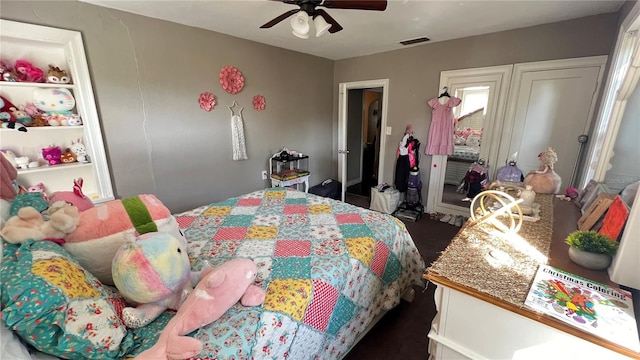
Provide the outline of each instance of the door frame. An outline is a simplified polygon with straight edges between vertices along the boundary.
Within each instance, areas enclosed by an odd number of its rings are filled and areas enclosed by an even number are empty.
[[[341,196],[342,201],[345,201],[345,196],[347,184],[347,162],[346,155],[348,154],[347,143],[347,121],[348,93],[350,89],[382,88],[382,110],[380,114],[381,118],[381,129],[378,173],[378,179],[384,178],[384,156],[386,144],[386,135],[389,89],[389,79],[378,79],[372,80],[339,83],[338,132],[338,150],[337,155],[338,173],[338,177],[342,183]]]

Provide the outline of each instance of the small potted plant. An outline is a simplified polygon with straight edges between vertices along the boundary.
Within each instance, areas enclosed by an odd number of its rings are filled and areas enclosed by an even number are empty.
[[[594,270],[601,270],[607,268],[611,261],[612,256],[614,256],[617,251],[619,244],[607,236],[594,231],[575,231],[567,237],[565,241],[569,246],[569,256],[572,261],[586,268]]]

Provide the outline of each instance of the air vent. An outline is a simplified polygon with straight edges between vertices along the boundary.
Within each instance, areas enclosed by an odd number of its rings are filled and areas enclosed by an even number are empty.
[[[430,41],[430,39],[426,37],[419,37],[421,38],[417,38],[408,40],[400,41],[400,44],[405,45],[405,46],[414,44],[424,42]]]

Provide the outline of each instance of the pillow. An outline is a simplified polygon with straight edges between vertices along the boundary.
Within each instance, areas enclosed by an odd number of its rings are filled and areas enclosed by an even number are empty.
[[[134,346],[134,335],[127,331],[116,310],[124,308],[124,300],[116,291],[101,284],[95,277],[85,270],[61,247],[53,242],[29,240],[21,245],[4,243],[2,262],[0,269],[0,299],[2,306],[2,317],[8,328],[12,330],[26,342],[42,352],[64,358],[114,359],[121,358]]]
[[[467,138],[466,143],[467,146],[475,147],[479,147],[480,145],[480,136],[476,135],[472,135]]]

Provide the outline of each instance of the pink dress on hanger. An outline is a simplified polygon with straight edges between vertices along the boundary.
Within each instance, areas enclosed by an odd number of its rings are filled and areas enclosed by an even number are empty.
[[[453,108],[461,103],[461,99],[455,97],[451,97],[443,105],[440,100],[444,98],[434,98],[428,101],[428,105],[432,108],[432,118],[428,136],[428,142],[425,148],[425,154],[430,155],[449,155],[453,154],[453,137],[454,131],[453,112]]]

